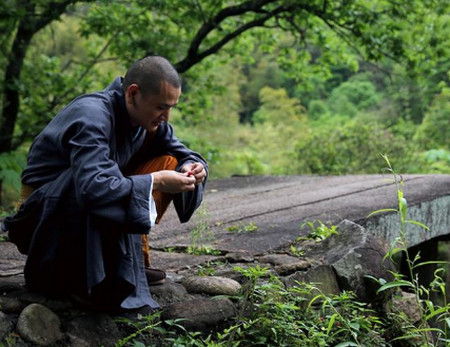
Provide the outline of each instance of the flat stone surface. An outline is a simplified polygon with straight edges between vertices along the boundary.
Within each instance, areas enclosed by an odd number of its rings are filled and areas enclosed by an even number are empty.
[[[345,219],[364,224],[367,215],[375,210],[397,207],[396,188],[391,175],[349,175],[345,176],[259,176],[235,177],[208,182],[202,207],[207,213],[208,217],[206,221],[215,234],[215,240],[210,246],[225,252],[244,252],[248,254],[260,254],[279,249],[288,245],[298,237],[307,233],[307,227],[300,230],[300,226],[306,221],[318,219],[336,224]],[[162,223],[150,233],[150,246],[162,249],[175,246],[185,247],[191,245],[190,232],[205,222],[205,217],[194,216],[188,223],[180,224],[173,208],[170,208]],[[450,195],[450,175],[404,175],[404,192],[409,208]],[[230,226],[242,229],[251,224],[256,225],[258,230],[250,232],[229,231]],[[449,209],[441,212],[448,218]]]
[[[379,209],[397,207],[396,188],[390,175],[350,175],[345,176],[253,176],[235,177],[208,182],[201,209],[208,213],[201,215],[197,214],[187,223],[181,224],[178,220],[172,204],[160,225],[156,226],[150,233],[150,245],[153,249],[152,256],[153,266],[171,271],[195,267],[206,262],[226,260],[224,255],[228,252],[247,254],[248,259],[255,255],[277,251],[287,246],[300,236],[307,234],[308,228],[299,228],[305,221],[320,220],[337,224],[345,218],[364,225],[368,214]],[[404,183],[403,189],[411,211],[427,202],[431,202],[450,195],[450,175],[403,175]],[[196,256],[178,252],[165,252],[169,248],[185,248],[191,244],[191,231],[205,224],[214,232],[214,240],[209,243],[212,248],[222,251],[222,255],[216,256],[212,255]],[[23,282],[22,270],[25,259],[9,242],[0,242],[0,276],[12,282]],[[440,211],[441,221],[449,219],[450,211],[445,207]],[[245,232],[245,226],[256,225],[257,230]],[[237,230],[230,232],[230,226]]]

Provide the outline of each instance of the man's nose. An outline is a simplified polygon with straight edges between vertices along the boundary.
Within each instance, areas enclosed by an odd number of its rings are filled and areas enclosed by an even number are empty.
[[[171,111],[170,109],[166,109],[161,115],[164,119],[166,121],[168,121],[170,117],[170,111]]]

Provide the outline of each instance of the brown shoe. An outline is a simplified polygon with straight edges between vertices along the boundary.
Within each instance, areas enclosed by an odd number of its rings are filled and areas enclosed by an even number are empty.
[[[148,285],[151,286],[163,284],[165,282],[166,274],[164,271],[157,269],[149,268],[145,268],[145,271],[147,279]]]

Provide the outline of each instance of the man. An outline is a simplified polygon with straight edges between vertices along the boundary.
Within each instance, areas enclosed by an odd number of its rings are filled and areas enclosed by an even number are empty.
[[[162,215],[172,199],[181,222],[186,222],[200,204],[207,175],[207,164],[201,156],[185,147],[175,136],[169,123],[170,111],[178,102],[181,91],[181,83],[178,73],[166,59],[156,56],[149,56],[135,62],[128,70],[124,78],[118,78],[103,91],[78,97],[57,114],[33,142],[22,177],[25,199],[16,215],[6,218],[1,228],[9,231],[10,238],[27,257],[24,273],[27,286],[30,290],[50,295],[69,295],[103,310],[134,309],[144,307],[158,308],[158,304],[151,298],[144,266],[149,267],[148,242],[145,236]]]

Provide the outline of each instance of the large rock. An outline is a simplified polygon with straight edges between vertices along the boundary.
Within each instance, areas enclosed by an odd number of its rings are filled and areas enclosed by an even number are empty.
[[[320,291],[313,292],[310,293],[311,298],[316,295],[320,292],[327,296],[336,295],[340,293],[340,289],[337,280],[336,276],[331,266],[327,265],[320,265],[310,269],[307,271],[299,271],[289,276],[283,277],[282,281],[286,286],[287,288],[294,287],[298,286],[298,282],[302,283],[308,283],[312,285]]]
[[[162,314],[162,319],[167,320],[180,318],[184,318],[185,320],[181,322],[186,328],[196,330],[205,330],[208,328],[216,327],[222,323],[236,315],[236,309],[233,303],[228,298],[221,298],[219,299],[196,299],[189,301],[172,304]]]
[[[378,278],[383,278],[389,281],[393,278],[389,271],[394,271],[395,269],[392,263],[388,260],[383,259],[388,250],[388,245],[384,240],[375,237],[368,233],[366,229],[348,220],[344,220],[337,226],[338,234],[330,237],[323,241],[309,247],[305,252],[306,256],[321,259],[323,263],[332,265],[337,277],[340,289],[353,291],[357,295],[357,299],[361,301],[370,302],[377,300],[382,300],[384,297],[376,293],[379,286],[376,282],[366,277],[369,275]]]
[[[236,281],[232,279],[224,277],[216,276],[195,276],[191,277],[187,277],[183,282],[183,284],[189,293],[198,293],[212,295],[229,295],[231,296],[238,295],[241,289],[241,285]]]
[[[51,345],[63,337],[62,333],[60,329],[61,323],[57,315],[43,305],[37,304],[30,304],[20,314],[16,327],[18,332],[23,339],[32,343],[43,346]]]

